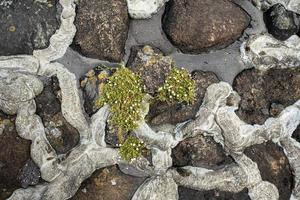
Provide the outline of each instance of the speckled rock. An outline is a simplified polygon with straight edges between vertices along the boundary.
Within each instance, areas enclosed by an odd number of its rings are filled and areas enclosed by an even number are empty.
[[[60,101],[61,95],[57,77],[45,78],[47,77],[40,77],[44,85],[44,89],[42,93],[36,97],[37,110],[36,113],[42,118],[45,128],[46,137],[49,141],[51,145],[56,151],[59,155],[60,154],[66,153],[78,144],[79,140],[79,135],[78,131],[67,122],[64,118],[61,112],[61,106]]]
[[[19,137],[16,131],[14,123],[15,123],[15,117],[11,116],[6,116],[0,112],[0,124],[4,124],[4,129],[0,137],[0,199],[5,199],[9,197],[15,189],[16,189],[22,186],[18,178],[18,174],[22,169],[26,162],[30,157],[30,146],[31,142],[26,140]]]
[[[102,88],[107,79],[115,70],[111,68],[107,68],[104,66],[98,66],[93,69],[89,70],[84,76],[80,78],[80,86],[83,92],[84,106],[86,113],[90,116],[96,112],[99,109],[96,104],[97,99],[101,96],[98,96],[101,94]]]
[[[271,117],[275,117],[286,107],[293,104],[295,102],[300,99],[300,68],[289,68],[283,69],[277,68],[273,68],[266,71],[261,71],[256,69],[252,69],[246,70],[237,75],[235,79],[233,84],[234,90],[236,90],[241,97],[240,108],[237,113],[240,117],[248,123],[253,124],[260,124],[264,123],[267,118]]]
[[[124,55],[125,51],[125,44],[127,36],[129,21],[129,17],[128,17],[126,0],[79,0],[77,10],[77,14],[75,19],[75,23],[77,30],[75,38],[75,49],[77,49],[84,55],[88,57],[117,62],[121,61]]]
[[[97,171],[93,174],[90,178],[83,182],[80,188],[75,195],[71,200],[129,200],[140,185],[144,182],[145,178],[140,178],[127,175],[123,174],[116,166],[111,166],[113,167],[104,168]]]
[[[39,49],[46,48],[49,44],[49,40],[51,36],[55,33],[59,26],[59,21],[57,18],[58,12],[56,6],[57,0],[48,0],[47,3],[42,3],[38,1],[30,0],[14,1],[2,0],[0,3],[0,55],[30,54],[32,54],[34,49]]]
[[[222,146],[214,141],[212,137],[207,137],[200,134],[200,135],[192,138],[188,138],[179,143],[172,151],[173,166],[179,167],[186,166],[191,166],[208,168],[213,169],[233,162],[233,159],[230,157],[225,155],[225,151],[223,150]]]
[[[179,200],[250,200],[250,198],[248,194],[248,190],[246,189],[238,193],[225,192],[221,191],[214,190],[204,191],[199,191],[183,187],[179,187],[178,190],[179,196]]]
[[[153,125],[158,125],[166,123],[174,124],[185,121],[194,117],[199,109],[205,94],[207,87],[212,84],[220,81],[215,74],[211,72],[197,71],[192,72],[192,77],[196,83],[196,101],[192,104],[189,105],[181,103],[169,104],[161,102],[157,102],[151,105],[149,113],[147,117],[148,121]]]
[[[163,22],[163,29],[173,44],[186,53],[198,53],[212,49],[219,49],[231,43],[241,36],[244,29],[248,26],[250,19],[246,12],[229,0],[172,0],[167,3],[167,10]]]
[[[289,200],[292,190],[294,186],[294,180],[293,173],[288,162],[288,160],[284,153],[282,148],[275,144],[269,141],[269,142],[262,144],[254,145],[246,149],[244,153],[249,157],[255,162],[257,163],[258,167],[261,172],[262,179],[270,182],[274,184],[277,188],[279,192],[279,200]]]
[[[264,13],[264,17],[268,31],[271,34],[277,39],[281,40],[285,40],[289,38],[291,36],[298,33],[300,26],[300,16],[290,11],[286,10],[284,6],[280,4],[275,4],[277,5],[272,6],[268,11]]]
[[[133,72],[134,72],[140,76],[145,86],[145,92],[153,95],[157,92],[158,88],[164,84],[166,78],[170,72],[173,64],[173,60],[167,56],[163,56],[162,52],[149,46],[139,46],[133,48],[129,61],[126,65],[131,68]]]
[[[36,185],[40,182],[41,174],[39,167],[34,163],[32,159],[29,159],[23,167],[19,174],[18,178],[23,188],[27,188],[28,186],[32,186]]]
[[[286,107],[300,99],[300,68],[289,68],[283,69],[277,68],[273,68],[266,71],[262,71],[254,69],[247,70],[240,73],[235,79],[233,84],[235,89],[241,97],[240,108],[237,112],[240,118],[249,123],[263,124],[268,117],[275,117]],[[262,175],[263,180],[267,180],[276,185],[279,190],[281,200],[289,199],[293,185],[293,176],[290,167],[282,149],[276,145],[270,142],[269,143],[252,146],[246,149],[245,153],[253,160],[257,163]],[[299,138],[300,128],[294,131],[293,137]]]

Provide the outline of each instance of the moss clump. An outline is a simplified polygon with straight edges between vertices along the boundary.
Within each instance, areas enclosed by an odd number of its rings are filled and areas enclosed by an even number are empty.
[[[158,93],[157,98],[161,101],[163,101],[171,103],[177,102],[181,103],[185,102],[186,103],[192,103],[195,99],[195,83],[193,79],[191,77],[187,70],[173,67],[171,71],[166,80],[164,85],[158,89]]]
[[[123,143],[122,132],[127,132],[136,128],[138,123],[141,119],[141,115],[142,101],[145,94],[143,92],[140,78],[127,68],[121,66],[110,78],[109,76],[107,83],[102,87],[103,92],[101,98],[95,103],[100,107],[107,103],[110,107],[111,116],[110,119],[110,123],[118,128],[118,138],[120,143]]]
[[[131,136],[129,136],[124,143],[120,145],[120,148],[119,152],[122,159],[127,161],[131,161],[141,156],[142,150],[144,148],[144,144],[136,138]]]

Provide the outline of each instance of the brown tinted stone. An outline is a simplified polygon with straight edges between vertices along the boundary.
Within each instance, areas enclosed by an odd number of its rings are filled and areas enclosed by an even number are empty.
[[[77,15],[76,14],[75,24],[77,28],[77,32],[75,38],[75,46],[80,50],[82,54],[89,57],[94,58],[111,61],[120,62],[124,56],[125,50],[125,44],[127,36],[128,29],[129,19],[127,11],[127,7],[126,0],[80,0],[78,4]]]
[[[196,100],[192,105],[188,105],[181,103],[169,104],[162,102],[157,102],[151,105],[149,113],[147,117],[149,121],[152,125],[158,125],[166,123],[174,124],[185,121],[194,117],[199,109],[206,92],[207,87],[212,84],[220,81],[215,74],[211,72],[197,71],[192,72],[192,77],[195,81],[196,85]]]
[[[300,99],[300,68],[290,68],[282,69],[278,68],[274,68],[266,71],[262,71],[254,69],[246,70],[240,73],[235,79],[233,84],[234,90],[236,90],[241,97],[240,108],[238,112],[237,112],[240,117],[248,123],[255,124],[263,124],[266,119],[270,117],[275,117],[286,107],[294,103]]]
[[[274,184],[277,188],[280,196],[279,200],[286,200],[290,198],[291,192],[294,186],[293,174],[287,159],[284,153],[282,148],[275,144],[271,142],[266,142],[268,143],[254,145],[246,149],[244,153],[249,157],[255,162],[256,162],[261,173],[262,179],[270,182]]]
[[[137,47],[132,50],[132,54],[136,54],[131,56],[130,62],[127,64],[132,70],[134,72],[140,76],[145,86],[145,92],[153,95],[153,94],[157,92],[158,88],[164,84],[166,78],[170,72],[173,64],[173,60],[168,56],[164,56],[160,51],[149,46],[142,47]]]
[[[95,172],[90,178],[83,182],[80,188],[72,199],[73,200],[128,200],[132,197],[139,186],[144,182],[145,178],[140,178],[127,175],[123,174],[115,165],[111,167],[104,168]]]
[[[173,44],[180,48],[183,52],[190,53],[197,53],[206,51],[212,48],[221,48],[231,43],[241,36],[244,29],[248,26],[250,19],[246,12],[229,0],[171,0],[167,5],[167,10],[163,22],[163,29]]]
[[[30,146],[31,142],[27,140],[20,138],[17,133],[14,125],[15,121],[15,117],[7,117],[0,113],[0,124],[4,124],[4,129],[0,137],[0,199],[5,199],[9,197],[16,188],[22,187],[18,179],[18,175],[22,169],[26,162],[30,157]]]
[[[201,135],[192,138],[188,138],[180,142],[172,151],[173,166],[179,167],[186,166],[190,166],[210,168],[215,168],[221,165],[227,164],[233,162],[233,159],[230,157],[225,155],[225,153],[221,145],[215,142],[212,137],[208,137]]]

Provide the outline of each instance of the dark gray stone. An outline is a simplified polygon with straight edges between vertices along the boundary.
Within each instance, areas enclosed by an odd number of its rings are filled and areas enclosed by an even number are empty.
[[[29,159],[23,167],[20,173],[18,178],[23,188],[27,188],[29,186],[33,186],[38,184],[40,180],[41,174],[39,167],[30,159]]]
[[[291,11],[286,10],[284,6],[280,4],[273,5],[269,10],[264,13],[264,17],[266,25],[268,29],[268,32],[273,35],[276,39],[281,40],[285,40],[289,38],[291,36],[298,33],[300,26],[300,16],[295,13]]]
[[[40,49],[48,47],[50,38],[55,32],[59,26],[59,21],[57,18],[57,14],[58,14],[56,6],[57,0],[48,0],[47,3],[42,3],[37,1],[31,0],[14,1],[2,0],[0,3],[0,55],[32,54],[33,50]]]

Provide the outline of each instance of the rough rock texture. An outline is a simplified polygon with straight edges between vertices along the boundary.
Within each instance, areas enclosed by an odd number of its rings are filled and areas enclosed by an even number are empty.
[[[256,69],[252,69],[246,70],[242,72],[238,75],[234,81],[233,86],[238,93],[241,97],[240,107],[237,113],[240,117],[248,123],[253,124],[262,124],[267,118],[276,116],[286,107],[294,103],[300,99],[300,68],[289,68],[283,69],[277,68],[273,68],[264,72]]]
[[[268,117],[277,117],[283,109],[300,99],[300,68],[288,68],[284,69],[274,68],[266,71],[265,72],[254,69],[244,71],[237,76],[234,82],[234,87],[241,97],[240,108],[237,113],[240,117],[248,123],[255,124],[263,124]],[[255,145],[246,149],[245,153],[253,160],[257,163],[262,175],[263,180],[267,180],[276,185],[279,190],[280,199],[288,199],[291,193],[293,186],[293,176],[288,161],[281,148],[270,142],[266,144]],[[298,137],[300,133],[299,126],[293,134],[293,137]]]
[[[179,200],[250,200],[247,189],[245,189],[242,191],[238,193],[225,192],[221,191],[214,190],[204,191],[199,191],[183,187],[179,187],[178,190],[179,196]]]
[[[73,198],[70,199],[74,200],[129,200],[133,195],[135,191],[143,182],[146,178],[140,178],[127,175],[123,174],[115,165],[111,167],[104,168],[95,172],[90,178],[83,182],[80,188]]]
[[[198,135],[198,136],[186,139],[180,142],[172,151],[173,166],[181,167],[184,166],[189,166],[209,168],[209,169],[224,165],[233,162],[233,159],[225,155],[225,152],[221,145],[215,142],[212,137],[207,137],[202,135]]]
[[[277,5],[272,6],[268,11],[264,13],[264,17],[268,31],[271,34],[277,39],[281,40],[285,40],[291,36],[298,33],[300,26],[300,17],[296,15],[297,14],[287,10],[286,10],[284,6],[280,4],[275,4]]]
[[[77,14],[75,19],[75,23],[77,30],[75,37],[75,45],[82,54],[88,57],[117,62],[121,61],[124,55],[125,48],[125,44],[127,36],[129,20],[127,9],[126,0],[80,0],[78,4]]]
[[[41,117],[45,126],[46,137],[47,137],[51,145],[56,151],[59,155],[60,154],[66,153],[78,144],[79,140],[79,135],[78,131],[69,124],[65,119],[62,114],[61,109],[61,104],[60,100],[61,96],[61,92],[59,87],[57,78],[55,77],[48,78],[42,77],[43,83],[44,85],[44,89],[42,93],[36,97],[37,110],[37,114]]]
[[[274,184],[278,189],[280,197],[279,200],[286,200],[290,198],[291,192],[294,186],[294,177],[287,158],[284,153],[282,148],[271,142],[260,144],[249,147],[245,150],[245,154],[255,162],[256,162],[261,173],[262,178],[264,181],[268,181]]]
[[[202,103],[207,87],[212,84],[219,82],[218,77],[213,73],[211,72],[197,71],[192,72],[192,77],[196,83],[196,100],[192,105],[180,104],[176,103],[171,105],[166,103],[158,102],[152,105],[151,105],[149,113],[147,117],[149,121],[152,125],[157,125],[167,123],[175,124],[181,122],[185,121],[194,117],[199,107]]]
[[[37,185],[40,181],[41,173],[39,167],[31,160],[33,159],[29,159],[23,167],[19,174],[19,176],[18,178],[23,188],[27,188],[28,186],[32,186]]]
[[[106,81],[108,77],[112,74],[114,70],[112,69],[107,69],[103,66],[98,66],[100,67],[94,67],[96,68],[90,70],[81,78],[80,82],[80,86],[83,92],[84,106],[86,113],[90,116],[96,112],[99,108],[96,105],[96,100],[100,97],[101,89],[103,85]]]
[[[134,72],[140,76],[145,86],[145,92],[153,95],[153,94],[157,92],[158,88],[164,84],[166,78],[171,70],[173,64],[173,60],[169,57],[162,54],[158,49],[154,49],[149,46],[140,47],[142,46],[138,47],[132,48],[132,52],[127,66],[131,68]]]
[[[18,174],[22,169],[26,162],[30,157],[30,141],[28,141],[19,137],[16,131],[14,123],[15,123],[15,117],[8,117],[0,112],[0,124],[4,124],[4,129],[0,137],[0,195],[0,199],[5,199],[9,197],[13,191],[22,186],[18,178]]]
[[[246,12],[228,0],[172,0],[167,4],[168,6],[163,23],[163,28],[165,32],[174,45],[181,49],[184,53],[198,53],[212,49],[221,48],[231,43],[241,36],[244,29],[248,26],[250,19]]]
[[[33,50],[36,49],[46,48],[49,44],[50,37],[54,34],[58,27],[59,23],[56,16],[57,14],[56,4],[57,0],[48,0],[45,4],[38,1],[30,0],[23,0],[21,1],[1,1],[0,4],[0,55],[32,54]]]

